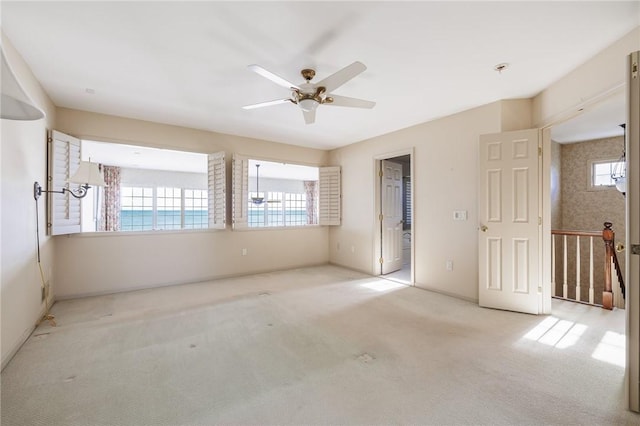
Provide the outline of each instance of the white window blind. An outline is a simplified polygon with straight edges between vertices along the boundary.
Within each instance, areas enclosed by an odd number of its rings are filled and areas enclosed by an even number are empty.
[[[233,219],[233,228],[236,229],[246,228],[248,225],[248,169],[249,159],[245,157],[237,155],[234,155],[233,160],[232,180],[233,194],[233,207],[232,211]]]
[[[81,151],[80,140],[73,137],[54,130],[48,144],[49,150],[49,183],[48,190],[60,191],[64,188],[69,188],[68,178],[74,174],[79,166],[81,158]],[[48,228],[50,235],[61,235],[81,232],[81,200],[76,198],[65,192],[64,194],[54,193],[47,193],[48,207]]]
[[[224,151],[208,155],[208,202],[209,228],[220,229],[225,229],[226,225],[226,178],[225,155]]]
[[[321,167],[319,171],[319,225],[341,225],[341,170],[339,166],[332,166],[330,167]]]

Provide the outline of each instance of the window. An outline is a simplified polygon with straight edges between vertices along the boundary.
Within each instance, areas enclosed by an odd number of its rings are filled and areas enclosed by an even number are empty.
[[[623,164],[616,160],[608,160],[606,161],[596,161],[591,164],[591,187],[595,188],[600,187],[608,187],[615,186],[615,181],[611,177],[611,175],[616,168],[616,167],[620,168]]]
[[[70,198],[68,194],[58,194],[48,197],[52,235],[99,231],[132,231],[173,230],[207,228],[224,229],[226,225],[225,164],[225,152],[207,154],[82,140],[54,131],[49,146],[49,188],[58,190],[68,185],[65,181],[82,160],[100,164],[106,187],[91,188],[84,199]]]
[[[121,187],[121,199],[120,222],[121,230],[126,231],[140,231],[153,229],[153,188],[137,187]]]
[[[187,229],[202,228],[206,228],[208,225],[208,214],[207,210],[208,202],[207,190],[189,189],[184,189],[184,205],[183,209],[184,213],[184,221],[183,228]]]
[[[331,216],[335,224],[339,224],[340,217],[339,190],[340,185],[339,178],[340,169],[336,167],[330,168],[322,168],[255,160],[240,156],[234,156],[233,165],[233,229],[276,227],[292,227],[329,224],[326,219]]]
[[[139,231],[162,230],[208,228],[207,201],[207,190],[160,187],[156,188],[146,187],[121,187],[121,199],[120,222],[122,231]]]

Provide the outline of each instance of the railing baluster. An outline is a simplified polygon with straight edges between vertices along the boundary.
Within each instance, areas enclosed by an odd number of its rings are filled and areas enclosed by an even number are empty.
[[[555,235],[551,235],[552,249],[551,251],[552,255],[551,265],[552,269],[552,275],[551,279],[552,285],[552,292],[553,296],[557,296],[556,281],[556,244],[556,240]]]
[[[612,224],[609,221],[604,223],[605,228],[602,232],[602,237],[604,241],[605,245],[604,283],[603,298],[602,304],[604,309],[613,310],[613,298],[611,276],[612,270],[611,265],[611,261],[614,251],[613,245],[614,239],[614,233],[611,228]]]
[[[565,234],[563,237],[563,298],[568,298],[568,293],[567,272],[567,237]]]
[[[591,236],[590,239],[590,264],[589,271],[590,269],[589,284],[589,302],[590,304],[594,304],[594,274],[593,251],[593,236]]]
[[[554,297],[595,305],[595,293],[594,238],[603,238],[606,231],[614,233],[608,228],[600,232],[590,231],[552,230],[551,235],[552,260],[551,279],[553,289],[552,293]],[[582,294],[583,283],[586,290],[586,283],[587,277],[583,277],[582,270],[583,264],[581,243],[585,237],[589,237],[588,274],[588,302],[586,294]],[[569,268],[568,263],[569,249],[568,238],[575,238],[576,243],[575,256],[575,269]],[[612,301],[611,289],[607,293],[607,288],[611,288],[611,284],[606,281],[611,281],[612,275],[605,273],[605,290],[603,294],[603,306],[607,308],[607,303]],[[559,266],[555,263],[563,261],[562,270],[562,295],[557,287],[558,283],[557,277]],[[613,235],[608,243],[605,237],[605,249],[614,254],[613,246]],[[557,250],[559,250],[557,236],[562,236],[562,258],[558,255]],[[568,295],[569,285],[575,286],[575,296],[569,299]],[[614,260],[609,267],[610,271],[617,267]]]
[[[575,299],[576,301],[580,301],[580,268],[581,264],[580,260],[580,236],[576,236],[576,278]]]

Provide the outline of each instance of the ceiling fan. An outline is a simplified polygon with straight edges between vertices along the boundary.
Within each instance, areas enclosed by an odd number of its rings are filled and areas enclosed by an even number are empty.
[[[264,197],[261,197],[259,191],[259,170],[260,164],[256,164],[256,196],[251,197],[251,200],[254,205],[261,205],[265,203],[278,203],[281,201],[277,200],[265,200]]]
[[[311,83],[316,71],[312,69],[304,69],[300,72],[306,82],[296,85],[256,64],[247,66],[250,70],[291,91],[291,97],[244,106],[243,109],[251,109],[281,104],[290,102],[299,106],[303,113],[306,124],[311,124],[315,122],[315,113],[318,105],[328,105],[361,108],[371,108],[375,107],[375,102],[349,97],[335,95],[330,93],[364,71],[367,67],[362,63],[357,61],[316,83]]]

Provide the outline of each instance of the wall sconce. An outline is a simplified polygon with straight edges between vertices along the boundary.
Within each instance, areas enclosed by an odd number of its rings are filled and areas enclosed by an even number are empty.
[[[34,104],[18,82],[7,61],[4,54],[4,50],[0,48],[1,56],[1,91],[0,114],[0,118],[12,120],[37,120],[44,117],[44,113],[38,108]]]
[[[98,164],[85,161],[81,161],[77,170],[74,175],[69,178],[66,182],[79,184],[80,186],[75,190],[64,188],[58,191],[54,190],[43,190],[41,185],[36,181],[34,184],[34,199],[38,200],[42,193],[59,193],[63,194],[67,192],[76,198],[82,198],[86,196],[90,187],[93,186],[106,186],[104,179],[99,170]]]

